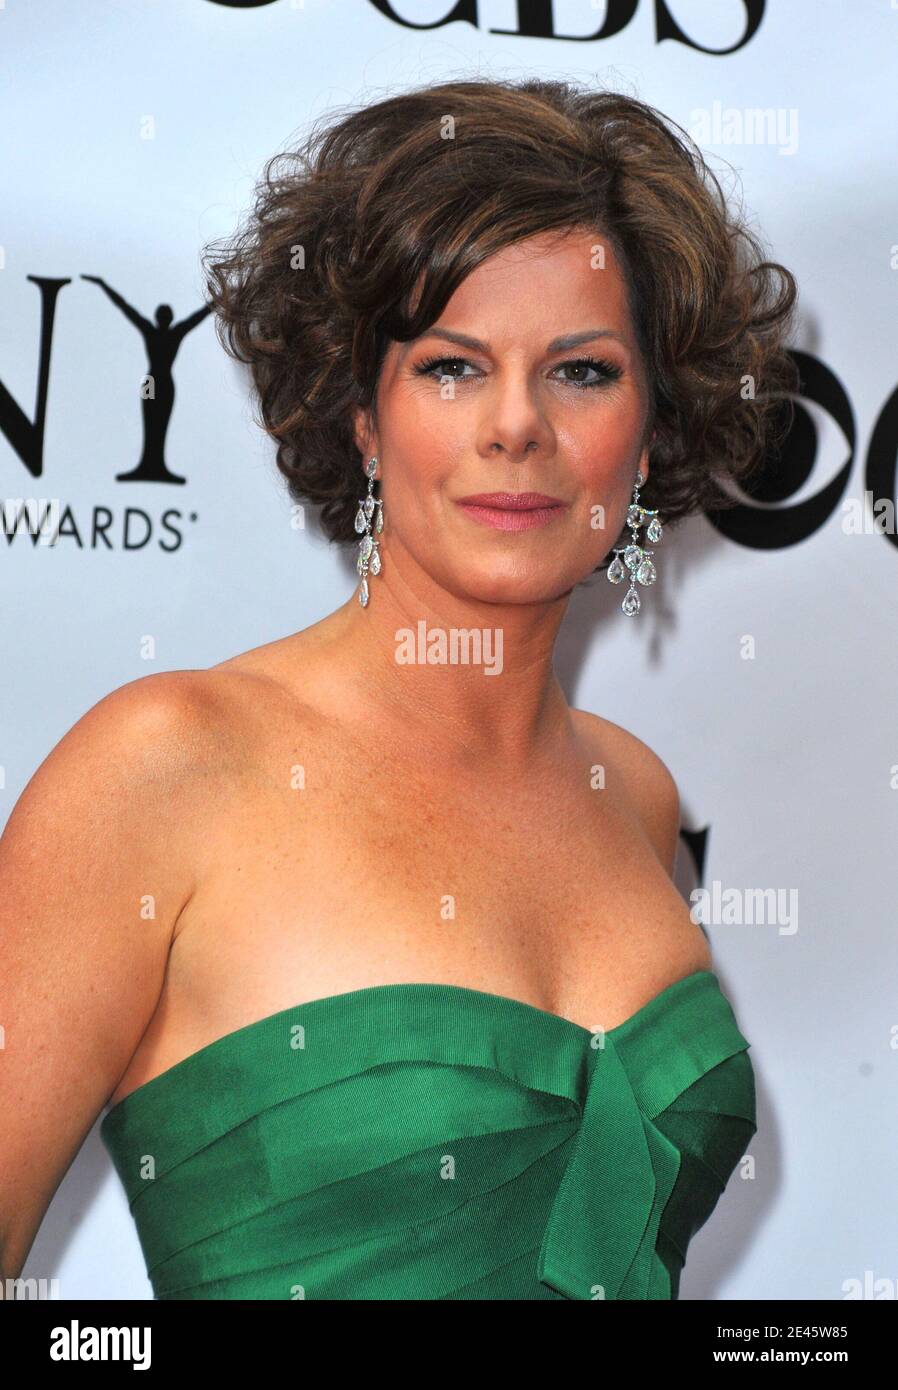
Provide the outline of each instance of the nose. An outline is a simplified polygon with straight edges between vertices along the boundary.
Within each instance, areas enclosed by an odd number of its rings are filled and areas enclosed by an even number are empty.
[[[513,462],[535,451],[548,456],[553,452],[555,444],[554,430],[532,384],[523,372],[506,373],[503,381],[495,377],[488,390],[484,391],[483,411],[479,427],[479,448],[485,458],[500,452]]]

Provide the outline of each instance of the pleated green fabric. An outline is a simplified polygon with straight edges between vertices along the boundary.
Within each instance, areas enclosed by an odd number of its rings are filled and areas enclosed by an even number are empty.
[[[623,1024],[602,1034],[520,1001],[456,985],[403,983],[361,989],[288,1008],[220,1038],[127,1095],[106,1114],[99,1131],[127,1193],[156,1299],[676,1299],[689,1239],[706,1222],[756,1129],[755,1089],[747,1042],[713,971],[702,970],[673,983]]]

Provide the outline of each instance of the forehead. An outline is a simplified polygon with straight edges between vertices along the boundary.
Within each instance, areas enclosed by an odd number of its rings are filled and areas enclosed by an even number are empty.
[[[442,328],[460,328],[475,337],[495,342],[504,335],[519,340],[533,336],[546,342],[556,336],[602,325],[632,340],[632,327],[625,275],[611,243],[595,230],[542,233],[505,247],[482,262],[457,287],[437,320]]]

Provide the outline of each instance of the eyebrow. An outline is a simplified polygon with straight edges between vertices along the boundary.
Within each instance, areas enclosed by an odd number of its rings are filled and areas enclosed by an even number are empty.
[[[546,350],[549,354],[571,349],[590,341],[604,337],[614,338],[626,346],[626,341],[622,335],[613,330],[605,328],[596,328],[556,337],[548,345]],[[438,338],[474,351],[491,352],[490,345],[471,336],[445,329],[436,327],[424,332],[416,341],[427,338]]]

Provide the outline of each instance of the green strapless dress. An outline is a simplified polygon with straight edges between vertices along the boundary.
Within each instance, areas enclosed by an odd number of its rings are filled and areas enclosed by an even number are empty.
[[[689,1240],[707,1219],[756,1130],[754,1075],[743,1036],[714,973],[704,969],[675,982],[620,1026],[601,1034],[524,1002],[460,986],[431,983],[386,984],[315,1000],[263,1018],[209,1044],[130,1093],[107,1112],[99,1132],[126,1190],[156,1299],[675,1299]]]

